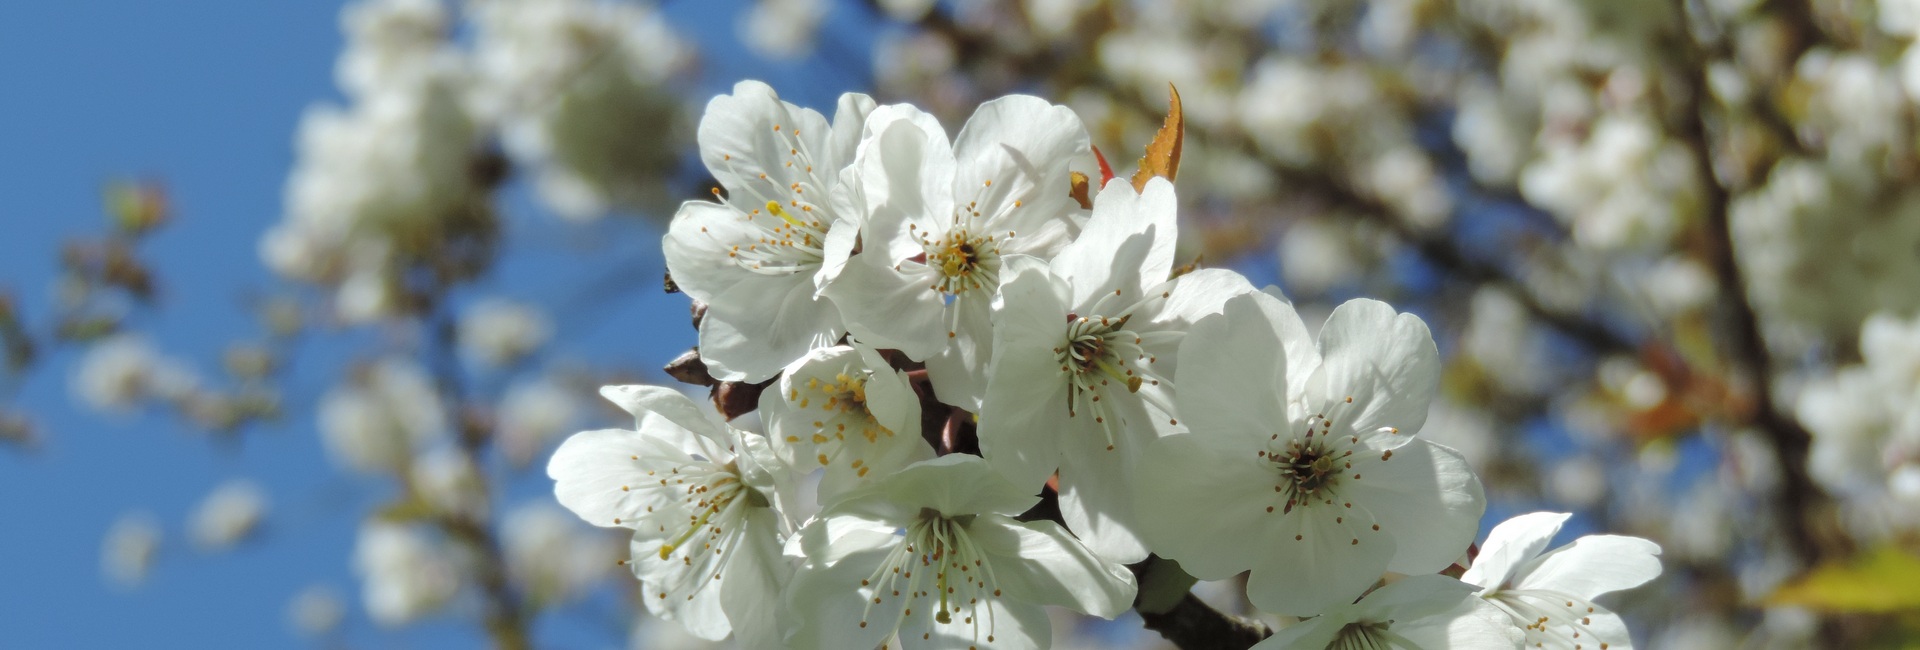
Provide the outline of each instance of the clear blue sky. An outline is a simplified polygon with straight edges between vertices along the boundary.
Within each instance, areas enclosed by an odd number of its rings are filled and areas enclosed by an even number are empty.
[[[312,102],[336,98],[331,67],[342,42],[336,23],[340,2],[116,1],[17,3],[0,23],[0,287],[23,303],[29,320],[45,325],[60,242],[105,230],[98,193],[105,180],[133,175],[164,179],[179,217],[143,248],[162,278],[162,308],[131,322],[162,348],[214,375],[221,346],[260,333],[240,302],[247,291],[275,286],[255,255],[258,234],[277,217],[300,111]],[[0,450],[0,647],[278,647],[302,643],[285,622],[286,601],[307,584],[326,583],[352,597],[359,589],[349,569],[356,522],[387,493],[377,482],[354,480],[331,469],[314,433],[311,401],[369,337],[335,336],[308,343],[299,354],[284,427],[251,430],[238,444],[217,444],[159,414],[109,419],[79,408],[67,390],[74,353],[47,357],[14,400],[44,427],[50,443],[36,456]],[[656,367],[693,341],[684,321],[684,298],[633,290],[613,306],[592,310],[593,323],[564,323],[562,353],[603,366]],[[865,71],[809,72],[805,63],[769,64],[751,59],[732,39],[732,20],[743,2],[669,2],[670,19],[703,43],[704,84],[723,88],[741,76],[765,77],[795,101],[830,106],[833,96],[865,80]],[[658,287],[658,235],[628,228],[638,259],[604,260],[598,267],[573,261],[562,238],[534,237],[510,251],[484,289],[538,301],[557,280],[598,277],[621,263],[647,268],[635,282]],[[185,517],[210,488],[239,476],[265,486],[274,504],[264,537],[226,554],[205,555],[183,539]],[[144,588],[125,593],[104,583],[98,570],[101,538],[116,516],[133,509],[153,512],[167,528],[162,557]],[[352,603],[347,635],[355,647],[469,647],[480,639],[460,621],[432,622],[380,638]],[[613,647],[625,640],[590,616],[540,620],[537,635],[555,647]],[[507,485],[507,505],[550,494],[550,484],[536,471]],[[552,227],[519,192],[508,198],[512,228]],[[866,18],[842,7],[829,27],[837,37],[860,33]],[[865,51],[867,35],[848,46]]]

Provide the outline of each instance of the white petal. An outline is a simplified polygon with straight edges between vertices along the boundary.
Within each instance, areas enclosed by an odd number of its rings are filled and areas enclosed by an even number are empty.
[[[678,502],[659,499],[656,492],[647,490],[633,491],[620,489],[646,481],[645,471],[637,468],[634,458],[686,458],[685,453],[670,440],[640,432],[612,429],[581,432],[569,437],[553,454],[548,465],[547,473],[555,482],[555,495],[558,502],[589,523],[603,527],[634,526],[650,507],[664,507]]]
[[[779,525],[772,510],[765,508],[752,508],[745,523],[748,531],[732,549],[719,586],[721,606],[733,627],[736,639],[740,646],[749,648],[778,647],[782,636],[780,591],[793,573],[793,567],[782,555],[782,543],[776,536]]]
[[[781,101],[773,90],[764,83],[749,80],[737,83],[732,94],[717,96],[709,101],[698,128],[697,137],[703,162],[735,200],[750,199],[749,205],[763,204],[767,201],[788,196],[790,183],[801,180],[806,171],[784,165],[791,157],[790,151],[796,149],[794,134],[799,133],[798,141],[806,145],[807,153],[819,157],[813,161],[819,173],[832,176],[849,161],[833,159],[830,128],[826,119],[817,112]]]
[[[1465,460],[1456,451],[1417,438],[1391,452],[1391,459],[1381,460],[1386,452],[1354,457],[1351,461],[1360,480],[1343,480],[1339,486],[1344,498],[1370,511],[1383,532],[1397,539],[1397,552],[1387,569],[1404,574],[1437,573],[1465,553],[1475,537],[1486,503],[1482,486]]]
[[[682,204],[674,216],[662,241],[666,264],[677,286],[693,298],[707,302],[741,282],[762,281],[768,278],[741,267],[730,254],[731,246],[755,242],[763,230],[754,224],[757,217],[743,214],[728,206],[706,201],[689,201]]]
[[[866,220],[864,251],[880,254],[886,266],[896,264],[923,251],[917,236],[946,223],[954,208],[951,190],[955,162],[944,132],[933,117],[910,106],[890,105],[877,108],[866,123],[870,136],[862,143],[856,166]]]
[[[1040,486],[1016,487],[994,472],[979,456],[952,454],[915,464],[876,484],[858,497],[849,494],[848,503],[861,498],[881,498],[902,505],[902,512],[917,515],[920,508],[931,508],[950,517],[972,514],[994,513],[1012,516],[1024,512],[1037,503]]]
[[[1319,371],[1324,377],[1326,394],[1319,396],[1329,404],[1353,396],[1358,411],[1349,411],[1340,417],[1341,424],[1363,434],[1382,427],[1396,427],[1404,434],[1415,433],[1424,424],[1430,403],[1438,385],[1439,369],[1437,350],[1425,322],[1410,314],[1396,314],[1392,307],[1377,300],[1355,299],[1337,307],[1321,330],[1319,344],[1323,360]]]
[[[1064,522],[1089,547],[1102,557],[1121,563],[1135,563],[1146,559],[1149,551],[1137,532],[1139,526],[1133,503],[1134,467],[1141,445],[1125,441],[1109,451],[1100,441],[1088,440],[1087,431],[1077,431],[1081,444],[1065,456],[1060,471],[1060,488],[1058,501]]]
[[[986,389],[986,367],[991,355],[991,299],[975,290],[960,294],[945,311],[948,343],[944,350],[926,360],[928,375],[936,396],[941,402],[979,413]]]
[[[1197,432],[1166,437],[1145,445],[1137,465],[1134,486],[1134,506],[1141,534],[1156,553],[1179,562],[1186,572],[1203,580],[1221,580],[1256,566],[1272,554],[1280,532],[1276,519],[1264,516],[1273,499],[1258,492],[1277,480],[1274,470],[1250,448],[1244,450],[1232,439],[1209,433]]]
[[[841,95],[837,101],[829,141],[830,160],[839,161],[843,164],[854,159],[858,146],[865,133],[865,123],[878,104],[866,94],[848,92]]]
[[[1395,623],[1392,628],[1393,633],[1412,642],[1419,648],[1499,649],[1516,649],[1522,647],[1525,637],[1520,628],[1501,611],[1480,598],[1466,598],[1461,605],[1440,614]]]
[[[1339,504],[1316,504],[1279,518],[1294,528],[1279,535],[1265,538],[1270,545],[1265,564],[1253,568],[1249,575],[1247,589],[1249,599],[1258,609],[1293,616],[1314,615],[1334,606],[1353,602],[1384,574],[1397,542],[1392,536],[1373,534],[1368,529],[1370,519],[1358,509],[1343,509],[1338,522],[1333,511],[1321,512],[1313,508],[1334,508]]]
[[[829,300],[815,298],[809,277],[791,275],[786,283],[742,282],[711,301],[700,327],[700,351],[711,375],[725,381],[759,382],[771,378],[787,365],[803,357],[813,349],[833,344],[844,334],[839,309]]]
[[[856,342],[853,346],[872,375],[866,385],[868,409],[880,424],[899,435],[919,439],[921,435],[921,408],[919,399],[904,374],[894,369],[872,347]]]
[[[1058,467],[1060,450],[1058,437],[1069,430],[1066,378],[1052,350],[1065,343],[1065,289],[1036,259],[1021,257],[1008,261],[1011,274],[1001,287],[1002,305],[994,331],[996,352],[988,370],[988,382],[977,428],[982,454],[988,462],[1016,485],[1038,485]]]
[[[1067,607],[1079,612],[1112,619],[1130,608],[1137,590],[1132,573],[1123,565],[1100,558],[1053,522],[1018,522],[1004,516],[989,515],[977,518],[967,529],[990,557],[996,587],[1003,589],[1008,597],[1026,603]]]
[[[932,616],[918,613],[902,622],[899,647],[915,650],[1042,650],[1050,646],[1051,638],[1051,621],[1042,607],[1014,600],[989,598],[976,605],[973,615],[987,620],[978,626],[966,624],[963,618],[956,618],[950,624],[938,624]]]
[[[1347,625],[1354,622],[1348,618],[1334,616],[1329,614],[1299,621],[1279,630],[1269,637],[1252,646],[1251,650],[1322,650],[1329,647]]]
[[[888,547],[898,542],[900,537],[894,534],[895,525],[875,519],[838,513],[814,519],[788,540],[785,554],[802,558],[808,566],[823,566],[836,564],[849,555]]]
[[[1590,600],[1602,594],[1636,587],[1658,576],[1663,571],[1658,558],[1660,546],[1642,538],[1608,535],[1582,536],[1571,544],[1556,549],[1522,567],[1515,580],[1514,589],[1559,591]]]
[[[954,139],[955,174],[953,186],[957,205],[976,200],[983,214],[1006,216],[989,222],[988,230],[1038,231],[1043,222],[1060,220],[1076,207],[1063,189],[1069,186],[1070,163],[1089,151],[1089,139],[1083,124],[1070,108],[1053,105],[1037,97],[1015,95],[996,99],[981,105]],[[1022,207],[1011,208],[1017,200]]]
[[[655,414],[682,429],[724,446],[732,444],[728,428],[720,419],[716,411],[696,402],[677,390],[660,386],[635,384],[631,385],[603,386],[600,391],[602,396],[635,416],[638,423]],[[647,427],[637,427],[644,431]]]
[[[1514,517],[1495,526],[1489,533],[1473,563],[1462,576],[1462,580],[1489,590],[1498,590],[1511,579],[1518,568],[1544,551],[1569,517],[1569,513],[1536,512]]]
[[[1299,323],[1290,306],[1264,294],[1246,294],[1227,301],[1222,314],[1201,319],[1181,344],[1175,380],[1177,409],[1184,424],[1199,435],[1237,437],[1251,453],[1286,426],[1287,366],[1292,363],[1286,338]]]
[[[831,565],[820,564],[804,567],[796,573],[784,596],[792,628],[783,646],[795,650],[840,650],[877,647],[890,633],[908,598],[886,598],[883,603],[869,607],[869,589],[860,586],[882,562],[887,553],[886,548],[875,548],[850,555]],[[868,624],[861,625],[863,614]]]
[[[1116,178],[1097,194],[1091,217],[1079,237],[1058,252],[1049,264],[1054,274],[1068,281],[1073,288],[1067,302],[1077,307],[1090,306],[1093,301],[1118,289],[1129,302],[1141,299],[1141,292],[1166,280],[1171,270],[1177,233],[1176,202],[1171,186],[1164,181],[1149,185],[1145,193],[1135,194],[1128,180]]]
[[[939,293],[930,289],[933,278],[923,265],[915,265],[910,274],[896,271],[875,251],[867,251],[852,257],[839,276],[822,291],[840,310],[847,328],[857,340],[880,349],[896,349],[916,360],[923,360],[936,354],[947,346],[943,321],[945,307]]]

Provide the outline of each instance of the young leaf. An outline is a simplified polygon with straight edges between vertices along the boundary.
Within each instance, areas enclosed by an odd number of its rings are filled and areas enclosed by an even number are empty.
[[[1184,136],[1184,122],[1179,95],[1176,88],[1169,84],[1170,108],[1162,126],[1148,145],[1139,163],[1138,170],[1131,179],[1136,191],[1142,190],[1150,178],[1157,176],[1165,177],[1170,181],[1175,180],[1180,160]]]

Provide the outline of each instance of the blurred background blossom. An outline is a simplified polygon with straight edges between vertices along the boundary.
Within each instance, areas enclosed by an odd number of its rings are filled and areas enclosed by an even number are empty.
[[[353,0],[299,7],[42,4],[0,30],[0,79],[37,101],[8,107],[0,230],[0,515],[3,519],[0,646],[105,645],[153,640],[348,647],[423,646],[708,647],[638,608],[621,541],[554,508],[543,469],[554,442],[570,432],[629,422],[594,394],[601,383],[672,380],[661,367],[694,342],[683,297],[663,292],[659,237],[674,207],[714,186],[694,162],[693,122],[707,98],[744,78],[764,79],[790,101],[824,110],[845,90],[916,104],[957,125],[984,99],[1024,91],[1073,107],[1108,160],[1124,169],[1161,123],[1171,83],[1186,113],[1180,257],[1280,286],[1314,328],[1345,298],[1380,297],[1431,322],[1446,366],[1427,435],[1462,452],[1487,482],[1491,523],[1535,508],[1575,512],[1564,539],[1600,529],[1651,538],[1666,548],[1667,577],[1613,600],[1646,648],[1908,647],[1920,633],[1920,246],[1920,2],[1517,0],[945,0]],[[1054,612],[1058,647],[1163,647],[1135,618],[1109,622]],[[1201,584],[1195,592],[1218,609],[1252,615],[1232,584]],[[83,625],[101,607],[127,625]]]

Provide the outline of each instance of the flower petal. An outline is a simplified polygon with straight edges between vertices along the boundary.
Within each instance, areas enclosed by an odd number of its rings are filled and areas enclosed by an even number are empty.
[[[742,282],[712,300],[700,326],[700,351],[711,375],[725,381],[759,382],[771,378],[787,365],[805,356],[810,350],[831,345],[844,334],[840,311],[832,301],[815,298],[809,277],[795,275],[786,282]]]
[[[1066,375],[1052,350],[1065,343],[1065,287],[1034,258],[1022,257],[1009,259],[1010,277],[1003,283],[998,325],[994,330],[996,352],[987,373],[989,379],[977,427],[983,457],[997,470],[1017,485],[1038,485],[1058,467],[1060,460],[1059,436],[1069,430]]]
[[[1111,620],[1130,608],[1137,589],[1134,576],[1126,567],[1096,555],[1056,524],[1044,521],[1020,522],[1000,515],[982,515],[968,527],[968,532],[990,558],[995,584],[1012,599],[1031,604],[1059,606]]]
[[[1242,449],[1234,439],[1216,434],[1196,432],[1165,437],[1145,445],[1136,468],[1133,497],[1140,532],[1154,552],[1179,562],[1186,572],[1203,580],[1221,580],[1254,567],[1270,555],[1280,532],[1276,520],[1264,516],[1272,499],[1258,491],[1277,480],[1275,472],[1250,449]]]
[[[1077,308],[1090,306],[1095,301],[1119,289],[1127,302],[1139,300],[1145,290],[1163,282],[1170,274],[1178,231],[1176,220],[1177,205],[1171,184],[1163,180],[1149,184],[1144,193],[1136,194],[1126,179],[1114,179],[1096,197],[1092,215],[1078,238],[1060,250],[1049,264],[1054,274],[1069,281],[1072,290],[1067,303]]]
[[[1346,499],[1369,510],[1382,531],[1397,540],[1397,550],[1387,570],[1408,574],[1436,573],[1450,565],[1472,545],[1486,502],[1482,486],[1463,457],[1451,449],[1417,438],[1393,451],[1353,456],[1353,472],[1362,478],[1342,481],[1340,487]]]
[[[790,184],[804,179],[810,173],[832,176],[849,161],[832,159],[831,130],[826,119],[817,112],[781,101],[773,89],[762,82],[748,80],[736,83],[732,94],[716,96],[709,101],[698,128],[697,137],[702,159],[711,173],[736,199],[751,199],[750,206],[788,197]],[[789,167],[785,163],[796,156],[795,151],[812,157],[816,171],[803,170],[804,165]]]
[[[1044,222],[1061,220],[1078,208],[1062,188],[1069,187],[1070,164],[1085,157],[1091,148],[1085,126],[1072,110],[1032,96],[1013,95],[992,100],[980,106],[955,138],[953,150],[956,163],[953,187],[955,205],[976,202],[981,213],[989,216],[989,231],[1011,230],[1022,233],[1039,230]]]
[[[782,633],[780,591],[793,573],[793,566],[782,554],[782,542],[773,534],[780,528],[774,511],[766,508],[752,508],[745,525],[748,532],[739,538],[724,569],[719,586],[721,608],[732,625],[736,640],[740,646],[749,648],[778,647]]]
[[[1341,424],[1362,435],[1383,427],[1396,427],[1404,434],[1414,434],[1423,425],[1439,379],[1438,353],[1427,325],[1416,316],[1396,313],[1392,307],[1378,301],[1356,298],[1336,308],[1322,328],[1318,342],[1323,359],[1319,372],[1324,376],[1324,394],[1317,396],[1325,405],[1353,396],[1358,412],[1349,412],[1340,417]]]
[[[925,266],[915,265],[906,273],[893,269],[882,255],[869,251],[852,257],[839,276],[821,291],[839,308],[847,328],[858,341],[878,348],[899,350],[913,360],[926,360],[946,347],[946,338],[943,323],[945,307],[939,293],[928,289],[933,281]]]
[[[1593,535],[1580,538],[1526,564],[1519,571],[1513,588],[1521,590],[1548,590],[1562,592],[1590,600],[1602,594],[1636,587],[1657,577],[1663,571],[1658,559],[1661,549],[1657,544],[1641,538],[1609,535]]]
[[[1145,560],[1149,552],[1137,531],[1138,525],[1133,502],[1133,472],[1140,446],[1133,441],[1123,442],[1110,449],[1104,448],[1104,441],[1089,440],[1083,429],[1061,463],[1058,500],[1064,522],[1086,545],[1101,556],[1116,562],[1133,563]]]
[[[986,367],[991,355],[992,345],[991,298],[978,291],[968,291],[957,296],[945,310],[945,332],[949,344],[939,353],[926,359],[929,379],[936,395],[942,402],[975,412],[980,412],[986,389]]]
[[[1343,523],[1337,523],[1331,515],[1310,510],[1298,511],[1282,518],[1295,531],[1282,537],[1265,537],[1273,543],[1289,544],[1282,553],[1267,553],[1268,562],[1250,571],[1247,587],[1248,598],[1258,609],[1292,616],[1315,615],[1331,607],[1353,602],[1384,574],[1397,542],[1391,535],[1374,535],[1355,545],[1367,524],[1363,513],[1348,509]]]
[[[1569,517],[1569,513],[1536,512],[1514,517],[1495,526],[1489,533],[1472,564],[1461,577],[1463,581],[1479,586],[1489,591],[1499,590],[1512,578],[1521,565],[1531,560],[1544,551]]]
[[[1266,443],[1268,437],[1286,427],[1287,369],[1299,344],[1289,345],[1288,339],[1305,332],[1291,306],[1270,296],[1255,293],[1238,296],[1225,302],[1222,314],[1200,319],[1180,346],[1179,362],[1175,376],[1175,403],[1182,423],[1197,434],[1236,437],[1250,453]]]
[[[621,490],[622,486],[635,485],[646,479],[644,470],[636,468],[634,458],[686,458],[686,454],[671,440],[655,435],[627,430],[609,429],[581,432],[569,437],[553,454],[548,464],[547,473],[555,482],[555,497],[559,503],[587,522],[602,527],[633,526],[650,507],[677,506],[677,501],[660,499],[656,492],[648,490]]]

